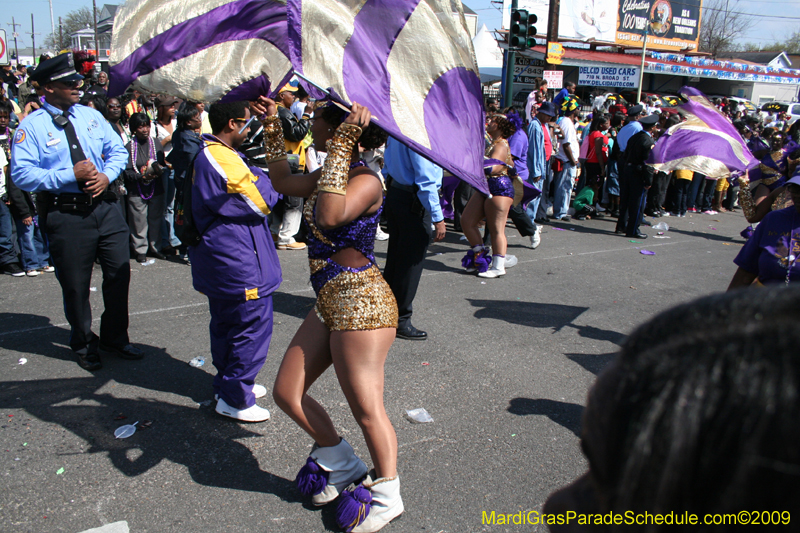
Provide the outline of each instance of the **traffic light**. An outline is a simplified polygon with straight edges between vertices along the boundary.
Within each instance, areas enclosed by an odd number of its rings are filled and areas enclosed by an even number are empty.
[[[533,24],[537,23],[538,17],[534,14],[529,14],[528,10],[520,9],[512,9],[511,16],[510,38],[509,43],[512,48],[516,48],[525,49],[534,47],[536,45],[535,38],[537,31]]]

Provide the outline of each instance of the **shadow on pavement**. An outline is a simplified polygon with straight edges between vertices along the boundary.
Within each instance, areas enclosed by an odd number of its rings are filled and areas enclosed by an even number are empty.
[[[577,353],[563,354],[569,359],[578,364],[588,371],[596,375],[597,375],[616,357],[617,353],[615,351],[610,353],[600,354],[579,354]]]
[[[273,294],[273,308],[274,312],[294,317],[301,319],[305,319],[309,312],[313,307],[316,301],[316,297],[305,296],[294,294],[289,294],[275,291]]]
[[[605,330],[592,326],[572,324],[575,320],[589,308],[569,305],[514,301],[479,300],[467,299],[473,307],[479,308],[474,314],[475,318],[482,319],[494,319],[503,320],[512,324],[541,328],[553,328],[555,333],[566,327],[577,329],[581,337],[607,341],[621,345],[625,338],[623,334],[610,330]]]
[[[186,466],[194,481],[203,485],[274,494],[288,502],[299,502],[293,482],[261,470],[257,459],[248,448],[235,439],[262,438],[261,434],[215,414],[213,404],[202,409],[197,402],[187,406],[149,398],[118,397],[108,392],[119,384],[123,384],[188,398],[196,402],[211,399],[211,374],[172,357],[162,348],[138,344],[146,354],[143,360],[127,361],[100,352],[104,368],[85,377],[4,382],[0,388],[0,409],[23,409],[37,419],[60,425],[87,442],[90,448],[85,453],[106,453],[114,466],[127,477],[141,475],[165,460]],[[0,348],[68,361],[76,360],[68,346],[69,330],[51,325],[48,318],[29,314],[0,313]],[[139,429],[130,439],[116,440],[112,432],[120,425],[151,421],[152,427]],[[131,391],[122,390],[120,396]]]
[[[580,437],[583,406],[575,404],[545,399],[515,398],[509,401],[508,412],[519,416],[536,415],[544,415],[554,422],[573,432],[576,436]]]

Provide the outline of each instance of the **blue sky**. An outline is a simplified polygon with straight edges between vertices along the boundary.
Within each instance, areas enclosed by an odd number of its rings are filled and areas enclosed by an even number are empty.
[[[30,31],[31,13],[35,15],[36,35],[37,47],[44,41],[44,37],[50,30],[49,4],[47,0],[0,0],[4,4],[0,14],[0,27],[6,30],[9,41],[11,41],[11,29],[12,15],[22,27],[17,30],[20,34],[18,41],[20,47],[29,47],[31,43]],[[783,39],[800,26],[800,20],[790,20],[775,18],[760,18],[747,33],[742,41],[766,44],[778,39]],[[745,12],[786,17],[796,17],[800,19],[800,0],[741,0],[739,9]],[[490,29],[499,28],[501,23],[501,14],[489,0],[465,0],[465,4],[479,14],[479,23],[485,23]],[[70,11],[84,6],[91,7],[91,1],[81,0],[53,0],[53,11],[57,31],[58,17],[65,17]],[[104,2],[100,0],[97,4],[100,10]]]

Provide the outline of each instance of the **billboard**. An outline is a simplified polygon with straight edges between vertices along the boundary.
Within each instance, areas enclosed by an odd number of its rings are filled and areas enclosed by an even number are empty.
[[[648,20],[653,21],[650,26],[647,47],[657,50],[696,50],[698,45],[702,0],[561,0],[558,30],[560,40],[607,43],[636,47],[641,47],[643,33]],[[518,7],[538,16],[536,27],[540,36],[546,36],[548,22],[549,0],[518,0]],[[503,27],[509,28],[511,0],[504,0],[503,15]]]

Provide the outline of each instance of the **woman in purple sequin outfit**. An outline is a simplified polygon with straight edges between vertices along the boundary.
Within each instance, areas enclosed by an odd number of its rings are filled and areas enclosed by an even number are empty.
[[[312,285],[317,295],[316,307],[309,313],[288,348],[276,378],[273,396],[278,406],[315,440],[315,446],[297,477],[298,489],[316,505],[324,505],[338,499],[337,519],[341,528],[358,533],[377,531],[404,511],[397,474],[397,439],[383,403],[385,361],[395,336],[398,315],[395,298],[378,269],[373,252],[375,235],[383,201],[381,179],[360,160],[359,145],[367,151],[383,145],[388,135],[370,122],[371,115],[368,109],[354,103],[350,115],[331,105],[317,109],[311,127],[315,148],[328,153],[323,168],[317,172],[316,188],[310,192],[304,211],[309,237],[309,259]],[[308,394],[309,387],[332,365],[335,369],[341,388],[363,433],[375,470],[368,475],[366,466],[347,441],[341,438],[325,409]],[[282,176],[289,172],[288,164],[278,156],[272,158],[268,155],[270,175]],[[354,491],[343,490],[353,482],[360,483]],[[265,132],[269,138],[273,128],[265,121]]]
[[[486,131],[492,141],[484,156],[499,163],[486,168],[490,198],[478,193],[473,195],[462,214],[462,228],[472,249],[467,254],[462,263],[468,272],[478,272],[478,276],[490,278],[498,277],[505,274],[505,258],[507,243],[504,231],[509,211],[513,203],[515,192],[509,169],[515,167],[507,139],[515,133],[516,128],[504,115],[496,114],[487,122]],[[479,227],[484,218],[491,236],[492,256],[490,265],[487,251],[484,249]]]

